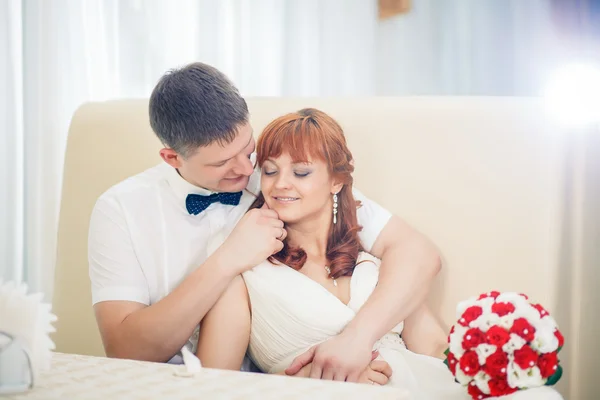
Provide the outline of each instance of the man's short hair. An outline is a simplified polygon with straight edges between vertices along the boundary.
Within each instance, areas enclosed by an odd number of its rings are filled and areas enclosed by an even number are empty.
[[[207,146],[215,142],[222,144],[230,143],[236,137],[239,126],[248,122],[248,110],[246,102],[226,75],[212,66],[198,62],[170,71],[163,75],[151,94],[149,105],[150,125],[163,144],[185,157],[194,153],[197,148]]]

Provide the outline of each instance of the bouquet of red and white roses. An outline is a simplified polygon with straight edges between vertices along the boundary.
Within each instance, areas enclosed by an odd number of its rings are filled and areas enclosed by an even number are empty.
[[[541,305],[531,303],[526,295],[509,292],[502,293],[494,291],[462,302],[457,307],[457,322],[452,328],[448,337],[449,347],[446,353],[446,364],[459,383],[468,387],[468,392],[473,399],[484,399],[491,396],[500,396],[510,394],[518,390],[554,384],[560,379],[562,372],[557,355],[564,343],[564,339],[555,321]]]

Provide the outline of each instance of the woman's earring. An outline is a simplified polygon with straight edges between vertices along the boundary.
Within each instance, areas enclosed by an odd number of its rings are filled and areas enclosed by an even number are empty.
[[[333,223],[336,224],[337,222],[337,215],[338,209],[337,211],[338,205],[338,198],[337,194],[333,194]]]

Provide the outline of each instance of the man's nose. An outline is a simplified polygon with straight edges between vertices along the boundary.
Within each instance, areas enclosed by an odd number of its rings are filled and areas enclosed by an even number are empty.
[[[254,165],[250,159],[246,156],[245,155],[241,155],[238,159],[237,165],[234,169],[235,173],[240,175],[249,176],[253,173],[254,169]]]

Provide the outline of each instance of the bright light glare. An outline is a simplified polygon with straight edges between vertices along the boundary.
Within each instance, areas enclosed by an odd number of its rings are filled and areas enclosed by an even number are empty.
[[[600,69],[591,65],[581,64],[573,64],[564,67],[557,71],[551,78],[544,94],[552,113],[560,122],[579,126],[600,123]]]

